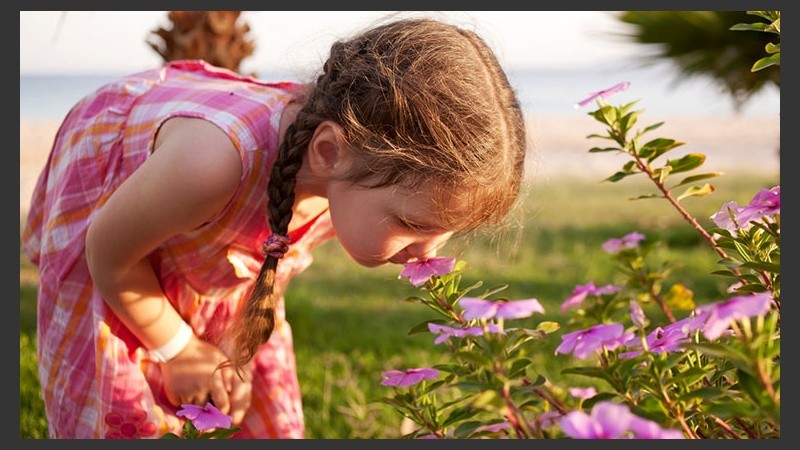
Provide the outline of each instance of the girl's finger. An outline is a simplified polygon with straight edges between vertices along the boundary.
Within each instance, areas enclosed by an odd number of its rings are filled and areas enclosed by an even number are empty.
[[[230,402],[229,391],[224,380],[224,369],[214,371],[212,375],[211,397],[216,407],[224,414],[229,414],[231,404]]]

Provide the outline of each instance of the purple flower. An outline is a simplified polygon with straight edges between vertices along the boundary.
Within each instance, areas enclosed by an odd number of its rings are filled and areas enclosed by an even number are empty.
[[[663,329],[664,333],[671,333],[673,329],[678,329],[685,335],[688,337],[696,331],[702,328],[705,322],[708,317],[708,313],[700,313],[685,318],[670,324],[664,326]]]
[[[463,318],[468,319],[489,319],[493,318],[504,319],[515,319],[529,317],[535,312],[544,313],[544,309],[537,299],[529,299],[512,301],[502,300],[494,301],[468,297],[464,297],[459,300],[459,304],[464,310]]]
[[[434,257],[428,259],[404,264],[404,270],[400,273],[400,277],[408,276],[412,285],[418,287],[423,285],[433,276],[443,275],[451,272],[455,266],[456,257]]]
[[[588,295],[597,296],[607,294],[612,294],[617,292],[621,289],[614,285],[609,284],[599,288],[595,286],[594,282],[590,282],[585,284],[576,286],[573,291],[570,297],[561,304],[561,312],[565,312],[567,309],[578,306],[583,302]]]
[[[720,227],[736,234],[737,228],[744,229],[748,229],[750,222],[758,221],[765,216],[774,215],[780,213],[780,186],[776,186],[770,189],[761,189],[746,206],[740,207],[736,201],[727,202],[714,214],[710,217],[715,224]]]
[[[546,411],[539,415],[534,421],[531,425],[535,427],[537,422],[542,427],[549,427],[555,425],[562,416],[558,411]]]
[[[633,438],[642,439],[684,439],[683,434],[678,430],[666,429],[662,428],[655,422],[637,416],[631,413],[627,406],[608,401],[602,401],[594,405],[589,415],[579,410],[572,411],[562,418],[559,424],[566,435],[576,439],[605,439],[628,438],[632,432]]]
[[[649,351],[661,354],[678,350],[681,344],[689,341],[687,334],[680,328],[672,328],[666,331],[659,326],[651,332],[646,338],[647,346]],[[643,351],[641,348],[641,340],[631,339],[628,347],[632,349],[639,348],[639,350],[635,350],[628,352],[622,353],[618,356],[623,359],[631,358],[640,355]]]
[[[191,421],[198,431],[203,431],[215,428],[230,428],[232,424],[232,417],[224,414],[211,403],[207,402],[205,406],[201,406],[190,404],[182,404],[181,409],[176,412],[176,416],[183,417]]]
[[[560,426],[565,434],[576,439],[614,439],[622,436],[628,429],[633,416],[626,406],[607,401],[603,401],[594,405],[590,414],[577,410],[570,412],[559,421]]]
[[[575,106],[577,108],[585,106],[594,100],[599,98],[606,99],[612,95],[618,92],[626,89],[630,86],[630,82],[621,82],[607,89],[591,93],[588,97],[578,102]]]
[[[643,328],[645,324],[646,317],[644,312],[639,303],[632,299],[630,302],[630,313],[629,313],[632,323],[639,328]]]
[[[463,338],[468,335],[477,336],[483,335],[485,331],[482,326],[476,326],[465,328],[455,328],[430,322],[428,325],[429,332],[440,335],[434,341],[435,344],[439,344],[447,340],[451,337]],[[498,324],[491,323],[486,325],[489,333],[503,333]]]
[[[707,319],[702,329],[704,336],[711,341],[718,339],[728,328],[732,321],[766,314],[770,307],[771,295],[767,292],[743,296],[733,297],[728,300],[707,305],[698,308],[699,313],[708,313]]]
[[[641,439],[684,439],[685,437],[683,433],[679,430],[669,429],[664,429],[656,422],[652,421],[633,415],[629,425],[630,429],[634,434],[634,438]]]
[[[593,387],[580,388],[576,387],[571,387],[573,388],[568,388],[568,392],[574,397],[581,399],[587,399],[595,396],[597,393],[596,389]]]
[[[555,351],[556,354],[560,353],[564,354],[571,353],[576,357],[583,359],[587,358],[607,341],[612,341],[623,336],[623,326],[620,324],[600,324],[585,329],[562,335],[562,342]]]
[[[412,368],[404,371],[396,370],[392,370],[381,373],[384,378],[380,384],[386,386],[392,386],[407,387],[425,380],[437,378],[439,374],[438,370],[431,368]]]
[[[736,232],[738,227],[737,226],[733,219],[738,213],[740,208],[736,201],[731,201],[722,205],[719,211],[709,217],[719,228],[722,228],[732,232]]]
[[[740,216],[739,220],[742,225],[750,221],[759,220],[762,216],[773,215],[780,213],[780,185],[769,189],[761,189],[751,200],[747,206],[740,208],[739,212]]]
[[[645,235],[638,232],[632,232],[620,238],[613,238],[606,241],[602,244],[603,250],[610,254],[614,254],[626,249],[631,249],[637,247],[641,241],[645,239]]]

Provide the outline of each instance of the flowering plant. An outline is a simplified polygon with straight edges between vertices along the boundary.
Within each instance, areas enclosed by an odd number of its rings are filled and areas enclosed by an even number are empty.
[[[176,415],[187,419],[184,424],[181,436],[171,432],[164,434],[161,439],[225,439],[229,438],[239,431],[240,427],[232,427],[232,417],[223,413],[210,402],[207,402],[205,406],[200,406],[192,404],[185,404],[181,405],[181,409],[177,411]]]
[[[578,102],[579,107],[595,101],[598,107],[588,115],[603,124],[607,133],[588,136],[612,142],[607,146],[590,148],[589,153],[616,152],[628,155],[628,162],[604,181],[617,182],[634,175],[645,176],[657,190],[633,199],[660,198],[667,201],[718,255],[720,268],[711,273],[731,280],[727,292],[701,302],[684,284],[670,280],[674,266],[670,261],[653,264],[650,250],[657,244],[638,231],[607,239],[602,246],[624,277],[622,283],[598,285],[593,281],[577,286],[561,306],[561,312],[576,312],[565,324],[542,320],[529,327],[511,326],[511,322],[546,312],[537,299],[512,300],[499,295],[507,286],[482,289],[481,281],[467,287],[459,286],[466,262],[444,257],[405,265],[402,274],[424,293],[407,299],[426,306],[439,315],[412,328],[410,334],[429,332],[436,336],[433,345],[444,345],[451,360],[430,368],[384,371],[384,385],[393,387],[395,394],[382,399],[415,424],[406,438],[648,438],[780,438],[780,186],[760,190],[745,207],[729,201],[710,217],[715,226],[706,230],[680,203],[688,198],[709,195],[716,189],[705,181],[722,174],[715,172],[688,174],[703,165],[706,156],[697,152],[667,160],[665,155],[684,144],[668,138],[643,139],[644,135],[660,127],[664,122],[633,130],[641,111],[631,109],[636,102],[615,106],[605,103],[612,94],[628,88],[631,83],[623,82]],[[560,338],[554,357],[572,359],[561,374],[587,378],[594,386],[582,388],[558,386],[534,370],[530,357],[553,338]]]

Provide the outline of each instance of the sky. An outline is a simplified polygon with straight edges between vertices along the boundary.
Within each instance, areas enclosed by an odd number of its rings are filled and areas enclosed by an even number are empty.
[[[82,74],[103,73],[118,74],[147,69],[162,64],[161,58],[146,42],[152,31],[159,27],[171,28],[166,11],[20,11],[20,75],[47,74]],[[512,69],[575,68],[616,60],[643,53],[643,47],[629,42],[617,35],[625,31],[625,25],[613,18],[614,11],[441,11],[437,12],[400,12],[400,17],[421,16],[433,17],[475,30],[489,43],[505,66]],[[243,60],[241,72],[283,71],[298,72],[319,66],[324,60],[330,45],[335,39],[347,37],[394,12],[388,11],[244,11],[239,19],[250,26],[250,35],[256,46],[254,53]]]

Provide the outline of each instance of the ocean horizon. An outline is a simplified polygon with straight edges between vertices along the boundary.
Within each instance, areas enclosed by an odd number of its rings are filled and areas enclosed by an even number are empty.
[[[630,88],[611,97],[612,104],[638,100],[635,109],[644,109],[648,118],[655,119],[674,117],[775,116],[780,113],[780,89],[775,86],[768,86],[752,96],[737,113],[734,107],[734,101],[707,77],[679,78],[678,72],[666,62],[646,67],[627,67],[610,64],[600,68],[596,67],[557,69],[527,69],[509,68],[508,73],[510,81],[516,90],[525,114],[531,117],[582,117],[589,109],[576,109],[575,104],[593,92],[605,89],[621,81],[630,81]],[[20,121],[60,121],[77,101],[94,90],[124,74],[20,74]],[[259,78],[269,81],[305,81],[302,77],[287,71],[258,73]]]

